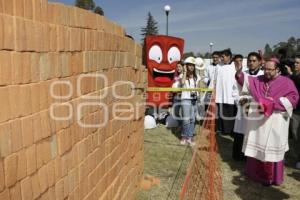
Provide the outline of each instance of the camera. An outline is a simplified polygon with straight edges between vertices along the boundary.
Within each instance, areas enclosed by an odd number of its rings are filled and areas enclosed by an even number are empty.
[[[191,95],[190,95],[192,99],[197,99],[197,93],[195,92],[191,92]]]

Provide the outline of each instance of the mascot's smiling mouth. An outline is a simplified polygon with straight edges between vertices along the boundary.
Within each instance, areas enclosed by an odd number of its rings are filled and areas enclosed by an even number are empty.
[[[167,71],[165,71],[159,70],[155,68],[153,68],[153,75],[155,82],[162,83],[172,83],[172,82],[174,78],[175,70]]]

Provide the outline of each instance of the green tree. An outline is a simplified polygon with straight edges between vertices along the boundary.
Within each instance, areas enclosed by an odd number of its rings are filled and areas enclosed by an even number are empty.
[[[297,47],[297,39],[296,41],[295,37],[290,37],[287,42],[287,56],[288,58],[292,58],[296,55]]]
[[[142,41],[144,41],[144,38],[148,35],[157,35],[159,31],[158,30],[157,23],[149,11],[147,19],[147,25],[145,27],[141,28],[141,35],[143,36]]]
[[[82,8],[88,10],[93,10],[95,8],[95,4],[93,0],[76,0],[75,2],[75,6],[78,6],[76,7]]]
[[[281,52],[284,52],[285,56],[284,54],[283,57],[288,58],[293,58],[296,54],[298,50],[299,45],[298,44],[298,39],[294,38],[296,37],[291,37],[285,42],[280,42],[275,45],[274,44],[274,48],[273,53],[279,55],[277,54],[281,54]]]
[[[204,54],[204,58],[209,59],[211,58],[211,54],[208,52],[207,52]]]
[[[264,50],[264,55],[262,56],[266,57],[270,57],[271,56],[273,52],[272,49],[269,44],[266,44]]]
[[[287,44],[293,48],[296,48],[297,42],[295,38],[296,37],[290,37],[287,42]]]
[[[203,58],[205,56],[199,52],[197,54],[196,52],[196,57],[199,57]]]
[[[104,16],[104,12],[102,8],[99,6],[97,6],[94,10],[94,12],[102,16]]]
[[[296,53],[299,54],[300,52],[300,38],[297,39]]]
[[[186,59],[186,58],[191,56],[194,57],[195,57],[195,56],[194,52],[185,52],[183,55],[182,59]]]

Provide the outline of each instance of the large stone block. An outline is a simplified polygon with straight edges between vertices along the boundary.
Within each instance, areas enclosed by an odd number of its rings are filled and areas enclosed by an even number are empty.
[[[47,167],[45,164],[44,166],[39,169],[38,174],[39,181],[41,193],[44,193],[48,188],[48,182]]]
[[[36,114],[34,114],[33,117],[33,129],[34,143],[36,143],[42,139],[41,126],[41,121],[40,114],[38,113]]]
[[[52,52],[56,51],[57,49],[57,27],[56,25],[52,25],[51,23],[50,27],[49,38],[50,42],[50,46],[49,48],[51,49],[48,49]]]
[[[39,19],[43,22],[47,22],[48,18],[48,0],[40,0],[41,10],[41,19]]]
[[[39,82],[40,80],[40,69],[39,65],[40,55],[39,53],[31,53],[31,80],[33,82]]]
[[[14,33],[14,22],[13,24],[14,18],[12,16],[6,15],[2,15],[3,23],[3,49],[12,50],[13,50],[15,46]],[[12,2],[10,1],[5,1],[8,2]]]
[[[31,0],[24,0],[24,17],[27,19],[33,19],[33,1]]]
[[[12,121],[11,122],[11,148],[12,152],[16,152],[22,149],[22,137],[21,120],[18,118]]]
[[[33,114],[39,112],[40,110],[40,84],[38,83],[34,83],[29,85],[31,90],[30,93],[31,91],[31,102],[32,112]]]
[[[41,193],[39,181],[38,177],[38,173],[35,173],[35,174],[31,176],[32,191],[33,199],[37,199],[40,195]]]
[[[40,83],[40,110],[42,110],[47,109],[49,105],[48,100],[49,97],[48,96],[50,93],[50,88],[47,86],[49,86],[47,82],[45,81],[41,82]]]
[[[45,138],[49,137],[51,134],[50,125],[49,112],[47,109],[46,111],[42,111],[40,114],[41,120],[41,127],[42,137]]]
[[[43,52],[44,48],[43,33],[43,24],[39,22],[34,22],[34,30],[33,28],[32,33],[34,36],[35,37],[34,40],[35,51],[38,52]]]
[[[36,153],[37,169],[39,169],[42,165],[43,167],[43,142],[41,141],[37,143],[36,144]]]
[[[49,61],[48,53],[42,53],[40,57],[39,64],[40,80],[44,81],[50,79],[51,75],[51,67]]]
[[[32,145],[26,149],[27,170],[27,174],[28,176],[34,173],[35,171],[36,173],[37,168],[36,149],[36,145],[34,144]]]
[[[31,114],[32,113],[31,104],[31,89],[30,85],[20,85],[19,91],[20,109],[20,116],[26,116]]]
[[[27,116],[22,118],[21,119],[22,139],[22,143],[24,148],[28,147],[33,144],[33,123],[32,116]]]
[[[33,198],[32,186],[32,182],[30,177],[28,177],[24,179],[21,182],[21,188],[22,200],[32,200]]]
[[[41,17],[42,19],[41,14],[42,16],[41,10],[42,6],[41,4],[41,0],[32,0],[33,2],[33,19],[36,21],[41,21]]]
[[[12,186],[17,182],[18,174],[18,156],[16,153],[8,156],[4,159],[4,163],[5,179],[6,187],[8,187]]]
[[[48,190],[48,192],[49,200],[57,198],[55,196],[55,187],[53,186],[54,187],[50,187]]]
[[[13,1],[13,8],[14,6],[13,12],[14,10],[14,16],[23,17],[24,17],[24,1],[22,0],[10,0]]]
[[[43,34],[42,36],[43,46],[42,50],[43,48],[43,52],[49,52],[50,50],[50,25],[46,24],[43,24],[42,27]]]
[[[19,181],[18,183],[14,185],[14,186],[9,189],[10,197],[11,199],[16,200],[21,200],[22,198],[21,191],[21,187]]]
[[[5,86],[7,87],[0,87],[0,111],[1,109],[0,116],[0,123],[8,120],[11,119],[11,115],[10,102],[8,96],[9,98],[9,87]]]
[[[57,24],[57,13],[56,15],[57,9],[55,9],[56,5],[56,3],[48,2],[47,11],[47,22],[51,24]]]
[[[49,187],[50,187],[54,186],[55,182],[55,164],[54,160],[51,160],[47,165],[48,182]]]
[[[19,181],[26,177],[27,173],[27,167],[26,150],[24,149],[22,150],[17,153],[18,157],[18,162],[17,173],[17,177],[18,181]]]
[[[12,68],[11,53],[8,51],[0,51],[0,85],[7,85],[11,84],[12,74]]]
[[[23,69],[22,64],[23,66],[23,53],[17,52],[13,52],[12,55],[12,83],[15,84],[21,84],[22,82]]]
[[[0,199],[3,200],[10,200],[10,196],[9,189],[5,189],[4,191],[0,192]]]
[[[4,166],[2,158],[0,161],[0,193],[4,190],[5,186],[5,181]]]
[[[2,0],[3,8],[3,13],[10,15],[13,15],[14,13],[14,1],[12,0],[6,1],[8,0]]]
[[[65,51],[66,49],[65,44],[65,40],[69,39],[65,37],[65,28],[62,26],[57,26],[57,51]]]
[[[71,53],[63,53],[60,55],[61,61],[61,67],[62,73],[62,77],[67,77],[71,75],[71,62],[70,64]]]
[[[14,16],[14,21],[15,21],[14,25],[15,37],[15,50],[18,51],[26,51],[27,49],[26,45],[27,41],[25,25],[25,20],[23,18],[15,17]],[[27,35],[30,36],[32,35]]]
[[[65,180],[61,179],[55,184],[55,195],[57,200],[63,200],[64,198],[64,181]]]
[[[23,56],[23,62],[22,66],[23,68],[22,79],[22,83],[25,84],[30,83],[31,81],[31,56],[29,52],[24,52],[22,58]]]
[[[3,42],[4,38],[4,27],[3,16],[4,15],[0,14],[0,49],[3,49],[4,40]],[[0,5],[2,3],[0,0]],[[0,12],[1,14],[1,10]]]

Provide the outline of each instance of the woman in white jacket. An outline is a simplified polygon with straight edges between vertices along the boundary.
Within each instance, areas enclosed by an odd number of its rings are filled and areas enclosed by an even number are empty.
[[[181,137],[182,135],[181,142],[179,142],[183,145],[187,144],[192,146],[195,143],[191,141],[194,133],[196,117],[197,105],[197,92],[195,91],[183,91],[181,95],[181,99],[182,117],[182,130]],[[185,59],[184,63],[185,63],[183,71],[183,75],[181,81],[182,87],[192,89],[197,87],[199,83],[200,79],[196,74],[195,66],[196,62],[195,58],[193,57],[189,57]]]

